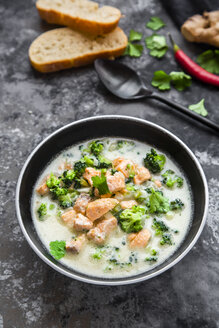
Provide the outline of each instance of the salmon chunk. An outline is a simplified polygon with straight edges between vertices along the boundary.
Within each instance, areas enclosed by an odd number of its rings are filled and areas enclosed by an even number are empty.
[[[111,198],[101,198],[103,199],[98,199],[92,202],[88,203],[87,209],[86,212],[86,216],[92,221],[94,221],[102,216],[112,209],[119,203],[118,200]]]
[[[151,179],[151,175],[148,169],[144,167],[139,167],[137,170],[137,172],[133,179],[135,184],[139,185],[148,180]]]
[[[88,194],[84,193],[81,193],[79,197],[77,199],[75,203],[74,208],[75,211],[80,213],[85,214],[86,210],[88,204],[91,199],[91,198]]]
[[[125,189],[125,178],[123,174],[119,172],[117,172],[113,175],[110,174],[110,172],[107,172],[106,178],[107,180],[107,184],[110,192],[113,193],[120,191],[124,189]]]
[[[139,204],[134,200],[130,200],[128,201],[121,201],[120,204],[121,208],[124,209],[129,209],[133,207],[133,206],[137,206]]]
[[[80,213],[79,212],[76,216],[76,218],[74,220],[73,226],[76,231],[80,231],[89,230],[92,228],[93,224],[94,223],[87,218],[87,217]]]
[[[126,159],[122,157],[118,157],[113,161],[113,165],[116,170],[121,172],[126,178],[128,178],[130,174],[130,172],[136,172],[137,166],[132,160]]]
[[[41,196],[43,196],[49,193],[49,189],[46,183],[49,178],[49,176],[46,176],[36,190]]]
[[[160,180],[155,180],[154,183],[158,188],[162,187],[162,185]]]
[[[85,234],[80,234],[82,235],[78,236],[67,242],[66,243],[66,250],[69,251],[73,252],[74,253],[79,253],[84,246],[86,241],[86,237]]]
[[[129,244],[130,248],[142,248],[146,247],[150,240],[151,236],[151,234],[149,230],[147,229],[142,229],[142,230],[136,233],[132,233],[128,235]]]
[[[63,221],[69,228],[73,228],[74,224],[74,221],[76,217],[76,213],[75,210],[71,209],[72,210],[69,210],[65,212],[61,215],[61,217]]]
[[[86,179],[92,187],[93,184],[92,177],[99,176],[101,176],[101,172],[93,168],[89,167],[87,168],[86,168],[84,173],[83,175],[84,179]]]
[[[100,244],[104,243],[109,234],[116,228],[117,224],[117,220],[111,213],[107,213],[104,219],[103,219],[98,223],[96,227],[92,229],[87,233],[87,237],[91,240],[93,240],[95,243]]]

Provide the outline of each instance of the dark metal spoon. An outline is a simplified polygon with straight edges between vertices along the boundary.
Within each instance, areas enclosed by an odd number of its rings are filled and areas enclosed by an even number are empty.
[[[127,66],[118,62],[109,60],[101,59],[96,59],[94,65],[99,77],[102,82],[109,91],[118,97],[124,99],[130,99],[153,98],[162,102],[170,106],[200,122],[215,130],[215,131],[219,132],[219,125],[202,116],[175,102],[167,98],[148,89],[147,88],[139,76],[134,70]]]

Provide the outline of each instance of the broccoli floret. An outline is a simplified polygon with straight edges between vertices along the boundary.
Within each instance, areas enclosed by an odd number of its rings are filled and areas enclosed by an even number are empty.
[[[74,165],[74,170],[77,178],[80,178],[83,174],[84,173],[87,166],[87,164],[83,161],[79,160],[81,161],[76,162]]]
[[[176,175],[174,175],[174,171],[172,170],[168,170],[163,174],[162,175],[163,178],[162,183],[165,184],[168,188],[172,188],[177,182],[177,187],[181,187],[183,184],[183,178],[180,177]]]
[[[143,229],[142,221],[142,217],[145,213],[145,209],[139,206],[133,206],[133,208],[131,209],[126,209],[120,213],[122,214],[119,215],[119,222],[122,229],[124,231],[128,233],[135,232],[137,232]]]
[[[112,166],[112,162],[103,156],[99,155],[97,159],[98,159],[98,165],[95,167],[100,168],[108,168]]]
[[[73,170],[68,170],[64,171],[62,176],[61,178],[66,187],[69,187],[72,183],[76,175],[75,171]]]
[[[104,147],[103,148],[103,143],[102,143],[97,140],[92,142],[91,142],[89,146],[90,151],[93,155],[97,156],[102,152]]]
[[[52,192],[52,193],[55,199],[56,198],[57,198],[62,195],[66,195],[68,192],[69,191],[65,188],[57,187],[49,190]]]
[[[172,239],[172,238],[171,234],[167,233],[163,233],[162,236],[162,238],[160,242],[160,245],[166,245],[164,244],[171,245],[173,244]]]
[[[156,235],[160,235],[167,231],[169,231],[169,227],[167,227],[165,223],[161,220],[157,220],[155,217],[153,220],[153,223],[152,228],[155,229],[155,233]]]
[[[59,196],[58,198],[59,204],[62,208],[67,208],[73,206],[73,200],[70,194],[68,193],[69,194]]]
[[[94,165],[94,160],[91,158],[87,156],[84,156],[81,160],[81,161],[86,163],[87,167],[93,167]]]
[[[184,205],[184,203],[178,198],[176,199],[175,200],[170,202],[170,210],[181,210]]]
[[[151,149],[151,153],[147,153],[145,158],[144,159],[144,163],[146,168],[147,168],[153,173],[159,173],[163,168],[166,161],[166,160],[165,156],[161,154],[156,154],[158,153],[154,150],[156,149]]]
[[[41,204],[37,210],[38,215],[40,220],[43,220],[45,215],[47,214],[47,205],[45,203],[41,203]]]
[[[58,187],[60,183],[60,179],[59,179],[52,173],[51,173],[49,178],[47,179],[46,183],[49,189],[52,189]]]
[[[165,197],[164,197],[162,192],[160,191],[156,191],[153,189],[151,189],[151,193],[149,197],[149,205],[148,203],[150,213],[167,213],[170,209],[169,200]]]

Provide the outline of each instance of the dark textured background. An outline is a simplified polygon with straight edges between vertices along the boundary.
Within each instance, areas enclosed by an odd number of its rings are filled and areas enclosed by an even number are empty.
[[[1,266],[0,270],[1,285],[0,328],[46,327],[51,328],[61,327],[92,328],[124,327],[137,328],[149,327],[156,328],[219,328],[218,272],[218,255],[219,181],[218,177],[219,157],[218,138],[210,131],[154,101],[125,102],[111,96],[100,84],[92,66],[43,76],[30,67],[28,59],[28,48],[33,39],[51,27],[41,21],[34,6],[34,0],[0,0],[0,113],[1,117],[0,126],[0,202]],[[138,285],[119,287],[101,287],[88,285],[72,280],[57,273],[41,261],[28,245],[21,232],[16,218],[14,201],[16,182],[22,166],[28,155],[41,140],[58,128],[74,120],[101,114],[115,114],[128,115],[147,119],[158,124],[176,134],[193,150],[203,166],[209,183],[210,195],[209,213],[207,223],[197,244],[187,256],[173,268],[162,275]],[[168,14],[157,0],[107,0],[107,4],[114,5],[120,8],[125,16],[121,21],[121,25],[127,33],[132,28],[143,32],[145,37],[151,33],[144,25],[151,15],[159,15],[167,23],[167,27],[157,33],[166,33],[170,30],[174,38],[193,59],[203,50],[202,46],[189,44],[184,40]],[[219,121],[218,90],[193,81],[192,87],[181,93],[173,89],[165,94],[185,105],[198,102],[204,96],[210,119]],[[162,60],[152,59],[144,49],[144,55],[138,59],[124,58],[123,61],[141,72],[143,77],[149,84],[155,70],[163,69],[168,72],[179,69],[170,50]]]

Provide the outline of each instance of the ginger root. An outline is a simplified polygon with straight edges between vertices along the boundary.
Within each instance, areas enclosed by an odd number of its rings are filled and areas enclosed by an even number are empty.
[[[218,11],[206,12],[204,12],[202,16],[200,15],[195,15],[191,17],[186,21],[184,23],[181,28],[181,31],[184,37],[190,42],[205,43],[212,45],[216,47],[219,47],[219,9]]]

